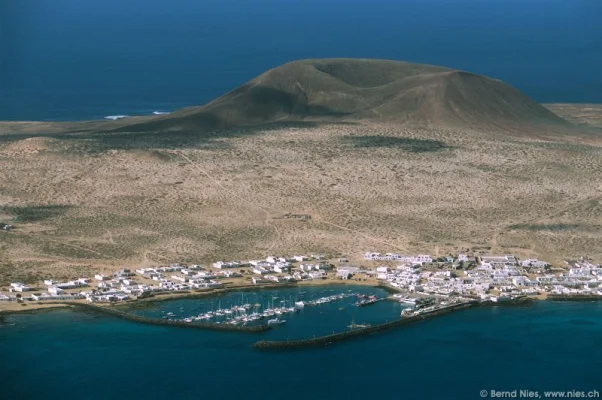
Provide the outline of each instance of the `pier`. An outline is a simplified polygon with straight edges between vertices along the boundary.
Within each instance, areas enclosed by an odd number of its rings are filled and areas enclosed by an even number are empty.
[[[537,301],[535,298],[526,296],[518,296],[520,297],[513,298],[509,300],[501,301],[481,301],[481,306],[504,307],[529,307],[533,305],[533,303]]]
[[[446,306],[426,313],[419,314],[374,326],[342,332],[334,334],[313,338],[297,340],[273,341],[258,341],[252,347],[262,350],[274,350],[297,349],[313,347],[322,347],[337,343],[342,341],[367,335],[399,327],[428,319],[462,309],[473,307],[480,305],[479,301],[472,301],[463,303]]]
[[[564,295],[560,294],[561,295],[548,295],[547,299],[553,301],[598,301],[602,300],[602,296],[597,295],[579,294],[568,294]]]

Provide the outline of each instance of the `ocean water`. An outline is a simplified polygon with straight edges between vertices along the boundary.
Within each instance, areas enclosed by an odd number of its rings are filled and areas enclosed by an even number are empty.
[[[325,309],[327,318],[306,309],[282,326],[269,333],[245,334],[142,325],[105,316],[62,310],[33,315],[12,315],[0,329],[0,398],[5,399],[60,398],[112,399],[117,398],[146,399],[307,399],[372,399],[389,398],[412,399],[477,399],[481,390],[557,390],[602,391],[602,303],[539,302],[530,307],[486,308],[468,309],[420,323],[323,348],[277,352],[262,352],[251,347],[256,340],[287,335],[286,324],[307,337],[313,335],[320,319],[329,321],[329,329],[343,329],[349,322],[349,304]],[[398,305],[382,302],[367,308],[374,316],[356,316],[356,321],[371,318],[381,320],[398,315]],[[138,312],[159,313],[165,311],[206,306],[207,299],[162,303],[158,308]],[[274,292],[261,292],[264,297],[294,298],[307,289],[296,288]],[[348,290],[348,286],[332,286],[336,293]],[[365,290],[380,294],[377,289],[351,288],[355,291]],[[228,302],[222,296],[215,301]]]
[[[401,312],[405,307],[394,301],[380,301],[370,306],[358,307],[353,304],[357,302],[357,296],[352,296],[316,306],[307,306],[298,313],[288,313],[269,318],[278,318],[286,321],[284,325],[265,333],[262,337],[268,340],[302,339],[310,337],[326,335],[346,330],[351,323],[376,325],[399,318]],[[234,305],[249,304],[258,306],[259,311],[270,307],[291,306],[297,300],[306,301],[336,294],[347,294],[354,295],[358,293],[366,295],[375,295],[379,298],[384,298],[388,295],[386,291],[380,288],[335,285],[326,287],[319,286],[293,290],[289,289],[281,290],[264,290],[256,292],[236,292],[215,298],[161,302],[155,307],[132,311],[143,315],[156,318],[163,318],[168,313],[173,313],[172,319],[181,319],[221,308],[230,308]],[[223,321],[225,317],[217,320]]]
[[[0,120],[71,120],[98,119],[106,116],[150,114],[154,111],[172,111],[186,106],[203,104],[227,92],[268,69],[296,59],[324,57],[385,58],[442,65],[488,75],[509,82],[540,102],[602,102],[602,2],[598,0],[388,0],[101,0],[0,0]]]
[[[385,58],[442,65],[492,76],[512,84],[540,102],[602,102],[602,0],[201,0],[4,0],[0,2],[0,120],[85,120],[121,115],[143,115],[206,103],[270,68],[292,60],[317,57],[350,57]],[[319,349],[264,353],[251,347],[256,340],[307,337],[343,330],[353,319],[358,323],[380,323],[399,316],[400,306],[390,301],[359,309],[343,301],[284,317],[288,323],[270,332],[252,335],[141,325],[106,316],[61,310],[38,314],[9,316],[0,328],[0,400],[44,398],[129,399],[368,399],[477,399],[481,390],[602,390],[602,303],[539,303],[529,308],[483,308],[466,310],[407,327]],[[207,299],[167,302],[154,309],[136,311],[157,315],[202,310],[212,306]],[[261,303],[274,295],[281,298],[302,296],[299,292],[325,289],[304,289],[259,294]],[[214,299],[226,303],[238,300],[236,296]]]

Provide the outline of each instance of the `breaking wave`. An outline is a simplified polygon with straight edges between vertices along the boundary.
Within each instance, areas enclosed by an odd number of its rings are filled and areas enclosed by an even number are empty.
[[[127,116],[129,115],[115,115],[111,116],[106,116],[103,118],[111,120],[116,120],[129,117]]]

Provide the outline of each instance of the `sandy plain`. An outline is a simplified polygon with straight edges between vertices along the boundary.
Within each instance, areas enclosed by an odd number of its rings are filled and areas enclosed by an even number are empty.
[[[189,132],[154,134],[97,134],[85,129],[63,135],[66,126],[0,123],[0,221],[16,226],[12,232],[0,231],[0,289],[13,281],[36,282],[44,278],[67,279],[114,271],[119,268],[186,263],[207,263],[221,260],[264,258],[268,254],[324,253],[332,257],[344,254],[354,262],[366,251],[443,254],[469,249],[474,252],[513,253],[523,257],[539,257],[560,265],[564,259],[586,255],[602,260],[602,138],[601,134],[536,136],[517,132],[497,132],[495,128],[474,130],[412,128],[397,124],[359,121],[342,123],[315,122],[273,125],[261,128],[245,128],[200,135]],[[554,112],[596,129],[602,115],[602,107],[571,105],[548,105]],[[312,215],[310,220],[282,217],[287,213]]]

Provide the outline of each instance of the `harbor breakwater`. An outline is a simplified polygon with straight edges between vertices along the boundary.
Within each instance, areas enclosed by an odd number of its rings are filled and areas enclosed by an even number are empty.
[[[341,341],[368,335],[432,318],[462,309],[479,306],[481,304],[477,301],[472,301],[464,303],[452,305],[421,314],[402,318],[397,320],[365,328],[337,333],[313,338],[298,340],[272,341],[258,341],[252,346],[257,349],[266,350],[273,350],[296,349],[327,346]]]
[[[260,325],[244,326],[225,324],[210,323],[206,322],[197,323],[164,319],[151,318],[118,310],[108,307],[104,307],[91,304],[74,302],[61,302],[55,304],[62,304],[82,309],[88,311],[103,313],[109,315],[115,316],[119,318],[134,322],[152,325],[177,327],[199,329],[240,332],[247,333],[257,333],[266,331],[272,328],[265,324]]]
[[[529,307],[533,305],[537,300],[537,299],[531,297],[525,296],[514,298],[510,300],[500,301],[495,302],[493,301],[482,301],[480,306],[503,307]]]
[[[597,295],[579,294],[569,294],[567,295],[549,295],[546,299],[553,301],[602,301],[602,296]]]

